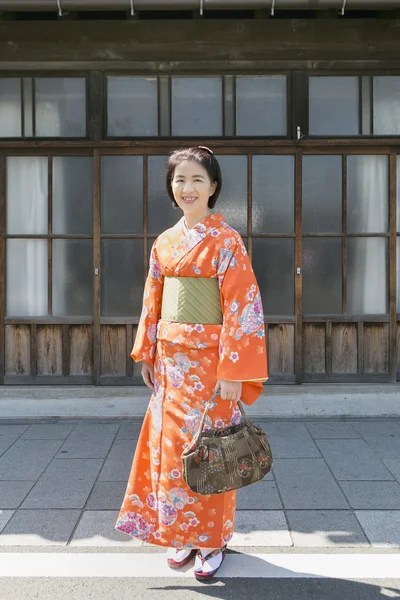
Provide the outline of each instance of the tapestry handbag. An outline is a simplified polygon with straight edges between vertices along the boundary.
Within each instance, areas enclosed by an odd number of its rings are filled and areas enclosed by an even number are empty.
[[[272,451],[266,435],[263,430],[251,422],[247,416],[240,401],[238,405],[243,418],[239,424],[222,429],[213,429],[204,431],[205,419],[212,402],[220,393],[216,392],[206,405],[198,430],[189,446],[182,454],[182,462],[183,478],[191,490],[201,495],[217,494],[237,489],[259,481],[270,471],[273,463]]]

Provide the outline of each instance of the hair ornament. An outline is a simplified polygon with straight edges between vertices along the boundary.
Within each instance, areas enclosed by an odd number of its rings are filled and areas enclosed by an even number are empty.
[[[198,148],[202,149],[211,154],[212,155],[214,154],[212,150],[209,148],[205,146],[198,146]]]

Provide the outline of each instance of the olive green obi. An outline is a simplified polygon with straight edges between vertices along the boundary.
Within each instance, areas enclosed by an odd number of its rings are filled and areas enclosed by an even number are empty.
[[[172,322],[200,324],[222,324],[223,320],[218,279],[213,278],[191,277],[165,277],[162,300],[161,319]]]

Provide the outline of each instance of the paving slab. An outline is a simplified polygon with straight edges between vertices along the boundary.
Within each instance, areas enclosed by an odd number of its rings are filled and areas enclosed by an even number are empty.
[[[343,547],[370,546],[369,542],[362,530],[358,521],[351,511],[341,510],[302,510],[298,511],[294,510],[288,510],[286,514],[289,524],[289,529],[294,545],[300,547]]]
[[[396,479],[396,480],[400,482],[400,458],[396,458],[398,459],[382,459],[383,463]]]
[[[0,508],[0,533],[4,528],[13,515],[15,511],[11,510],[1,510]]]
[[[142,421],[140,422],[125,422],[121,424],[117,435],[115,440],[126,439],[132,439],[137,440],[139,437],[142,425]]]
[[[348,500],[351,507],[358,509],[400,509],[400,483],[393,481],[347,481],[340,484],[343,491]]]
[[[325,459],[333,473],[338,480],[393,480],[394,478],[363,439],[344,439],[339,442],[335,440],[318,440],[317,443]]]
[[[278,489],[281,495],[285,509],[348,509],[349,505],[343,493],[328,468],[323,459],[276,459],[273,468]]]
[[[62,446],[57,454],[56,458],[105,458],[111,447],[119,428],[118,424],[111,423],[109,424],[81,424],[77,425]]]
[[[321,457],[320,453],[305,425],[301,423],[278,423],[274,422],[268,423],[263,423],[259,423],[266,433],[273,451],[274,458],[316,458]]]
[[[50,424],[31,424],[21,437],[22,440],[29,439],[50,439],[65,440],[70,434],[76,425],[72,424],[65,424],[54,423]]]
[[[355,514],[368,538],[372,546],[377,547],[400,547],[400,510],[392,511],[369,510],[367,511],[355,511]]]
[[[0,546],[14,545],[21,546],[30,545],[39,546],[52,545],[65,546],[67,543],[78,520],[81,511],[77,510],[26,510],[21,509],[15,511],[8,523],[1,533],[0,538]]]
[[[242,546],[246,547],[251,546],[293,546],[292,541],[288,529],[287,523],[283,511],[243,511],[237,510],[235,518],[235,530],[229,546]]]
[[[62,444],[62,440],[24,440],[18,439],[0,458],[0,480],[31,481],[38,479],[52,459]]]
[[[138,539],[123,533],[114,529],[119,514],[119,510],[109,511],[102,511],[85,511],[77,527],[73,537],[69,545],[74,546],[128,546],[142,546],[142,542]]]
[[[305,423],[306,426],[309,432],[314,439],[352,439],[361,437],[360,433],[355,429],[351,423],[329,421],[325,423]]]
[[[127,481],[112,481],[114,482],[106,481],[98,481],[95,485],[89,497],[84,509],[110,510],[119,510],[122,504],[127,486]]]
[[[126,440],[116,440],[112,447],[101,471],[99,477],[99,481],[123,481],[127,482],[131,469],[136,446],[135,440],[128,439]]]
[[[29,425],[0,425],[0,457],[19,437],[28,429]]]
[[[248,510],[251,509],[263,510],[282,509],[282,504],[277,489],[276,485],[272,478],[271,474],[269,474],[270,480],[265,479],[253,485],[247,486],[241,489],[237,490],[237,509],[241,510],[244,509]]]
[[[377,456],[384,459],[397,459],[400,455],[400,428],[397,423],[385,422],[368,422],[370,423],[354,422],[354,426]]]
[[[102,466],[102,459],[62,459],[64,460],[54,459],[24,501],[21,508],[43,508],[52,509],[83,508],[90,493]]]
[[[28,493],[36,483],[33,481],[0,481],[0,509],[5,509],[18,508]]]

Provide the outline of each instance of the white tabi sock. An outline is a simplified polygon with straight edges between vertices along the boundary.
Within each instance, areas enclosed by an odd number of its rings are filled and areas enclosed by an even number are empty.
[[[170,558],[177,562],[181,562],[183,560],[187,557],[188,557],[192,550],[191,548],[186,548],[179,550],[175,548],[168,548],[167,553],[167,558]]]
[[[211,572],[218,568],[222,561],[222,552],[218,553],[217,555],[210,558],[205,558],[208,554],[212,553],[214,549],[210,548],[200,548],[201,554],[205,560],[203,566],[200,557],[196,556],[196,560],[194,568],[196,570],[201,571],[206,574]]]

